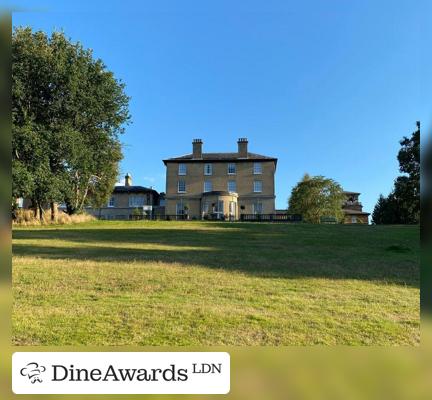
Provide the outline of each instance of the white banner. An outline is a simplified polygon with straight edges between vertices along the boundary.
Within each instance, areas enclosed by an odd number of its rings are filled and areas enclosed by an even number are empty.
[[[17,394],[227,394],[230,389],[230,357],[228,353],[222,352],[15,352],[12,357],[12,391]]]

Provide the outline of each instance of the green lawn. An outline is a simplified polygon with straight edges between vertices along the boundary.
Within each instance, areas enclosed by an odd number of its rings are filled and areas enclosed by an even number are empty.
[[[13,343],[19,345],[264,345],[359,344],[414,345],[419,343],[419,228],[414,226],[366,226],[287,224],[265,224],[194,222],[121,222],[97,221],[80,225],[19,228],[13,230],[13,286],[14,300],[13,323]]]

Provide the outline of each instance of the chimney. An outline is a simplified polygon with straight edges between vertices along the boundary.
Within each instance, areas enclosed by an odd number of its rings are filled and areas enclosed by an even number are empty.
[[[125,177],[125,186],[127,187],[132,186],[132,178],[130,174],[128,172]]]
[[[193,159],[202,159],[202,145],[203,143],[201,139],[193,139],[192,146],[193,144]]]
[[[247,138],[239,138],[238,141],[238,154],[239,158],[247,158],[248,156],[248,142]]]

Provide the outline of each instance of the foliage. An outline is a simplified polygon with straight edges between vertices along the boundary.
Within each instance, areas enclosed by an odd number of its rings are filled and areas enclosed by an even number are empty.
[[[419,223],[420,219],[420,123],[417,121],[417,128],[410,138],[405,137],[400,141],[401,147],[397,156],[400,166],[399,171],[405,174],[396,178],[392,192],[386,197],[380,195],[372,215],[373,222],[377,224],[410,224]]]
[[[124,94],[124,84],[115,79],[112,73],[108,71],[102,61],[94,58],[91,50],[86,49],[79,43],[74,43],[67,39],[63,33],[55,32],[49,37],[43,32],[34,32],[29,28],[18,28],[13,31],[12,46],[12,110],[13,132],[12,146],[13,166],[13,197],[29,197],[35,206],[41,208],[51,202],[65,202],[69,213],[79,212],[86,204],[93,203],[97,206],[107,201],[118,174],[118,164],[122,157],[119,136],[123,131],[123,124],[129,120],[128,107],[129,98]]]
[[[313,223],[320,223],[322,217],[334,217],[337,221],[342,222],[344,214],[342,210],[342,204],[345,198],[342,187],[338,183],[331,179],[320,176],[311,177],[306,173],[302,180],[293,188],[288,205],[288,212],[292,214],[298,214],[302,215],[303,221]]]

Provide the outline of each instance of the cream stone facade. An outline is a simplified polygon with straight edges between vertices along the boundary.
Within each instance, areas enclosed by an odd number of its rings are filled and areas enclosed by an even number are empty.
[[[125,175],[125,182],[124,186],[115,186],[112,194],[107,203],[104,207],[97,208],[87,207],[84,211],[100,219],[128,220],[146,217],[151,218],[160,213],[159,200],[159,196],[158,192],[152,189],[141,186],[136,186],[132,185],[132,178],[130,174]]]
[[[242,214],[273,214],[275,210],[275,191],[274,178],[278,159],[248,152],[248,140],[243,138],[238,140],[238,151],[234,153],[202,153],[202,140],[194,139],[192,153],[184,156],[163,160],[166,166],[166,215],[178,218],[195,219],[222,219],[239,220]]]

